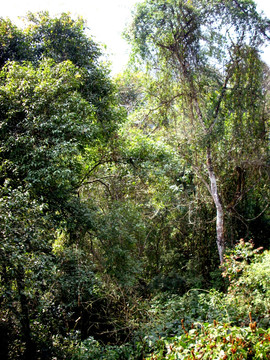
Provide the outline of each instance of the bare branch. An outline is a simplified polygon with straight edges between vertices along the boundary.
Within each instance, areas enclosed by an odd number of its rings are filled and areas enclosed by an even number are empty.
[[[93,179],[95,180],[84,182],[86,183],[81,184],[81,186],[89,185],[94,183],[98,182],[105,186],[111,197],[112,195],[112,194],[110,190],[109,185],[105,183],[105,182],[100,179]]]

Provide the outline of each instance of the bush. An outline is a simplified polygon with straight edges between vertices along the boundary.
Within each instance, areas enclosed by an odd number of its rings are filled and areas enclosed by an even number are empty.
[[[245,242],[241,240],[234,250],[229,253],[225,258],[223,276],[228,277],[230,282],[227,295],[225,297],[226,302],[231,321],[243,325],[248,325],[249,320],[248,315],[250,311],[254,319],[258,325],[265,328],[270,326],[270,305],[269,301],[270,295],[270,251],[261,252],[263,248],[255,249],[252,242]]]
[[[142,345],[138,343],[136,344],[131,344],[129,343],[117,346],[107,345],[106,347],[91,337],[89,337],[77,347],[73,356],[71,360],[97,360],[95,359],[104,360],[132,360],[141,359],[142,349]]]
[[[144,328],[146,345],[152,350],[147,359],[270,359],[270,335],[269,322],[270,306],[269,302],[270,290],[270,254],[268,250],[261,253],[262,248],[254,249],[253,243],[241,240],[237,246],[225,256],[225,261],[223,265],[223,276],[229,278],[229,286],[226,295],[213,289],[209,291],[192,289],[183,296],[160,295],[153,299],[149,313],[151,320]]]
[[[236,327],[232,327],[227,324],[220,324],[215,321],[214,324],[205,323],[201,324],[197,322],[190,331],[185,330],[184,323],[182,323],[185,333],[178,337],[164,339],[160,339],[156,344],[155,351],[145,359],[151,359],[155,360],[164,359],[179,359],[183,360],[196,359],[220,359],[224,360],[228,359],[270,359],[270,330],[245,328]]]

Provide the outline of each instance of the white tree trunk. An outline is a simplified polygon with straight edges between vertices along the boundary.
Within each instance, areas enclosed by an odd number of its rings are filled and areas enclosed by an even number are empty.
[[[219,256],[220,262],[222,265],[223,261],[223,257],[225,249],[224,228],[224,215],[223,208],[218,192],[216,177],[215,173],[213,169],[212,162],[211,151],[209,147],[207,150],[207,165],[208,173],[211,185],[211,193],[216,209],[216,231],[217,239],[216,239]]]
[[[212,158],[211,149],[210,144],[207,148],[207,166],[208,174],[210,182],[210,189],[207,183],[207,187],[209,190],[213,199],[216,209],[216,240],[217,246],[220,262],[222,264],[224,260],[223,257],[225,250],[224,225],[224,213],[223,208],[218,192],[216,175],[213,169],[212,162]],[[199,103],[196,92],[193,82],[192,78],[188,77],[188,81],[191,89],[193,102],[195,107],[194,109],[200,122],[201,127],[204,131],[205,135],[209,135],[213,128],[215,123],[214,120],[212,124],[209,129],[206,128],[202,113],[200,108]],[[219,107],[217,107],[215,117],[217,116]],[[225,85],[226,87],[227,79]],[[221,102],[222,96],[220,100]]]

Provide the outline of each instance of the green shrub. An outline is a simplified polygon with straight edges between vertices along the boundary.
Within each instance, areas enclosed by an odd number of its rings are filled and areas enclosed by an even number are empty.
[[[249,321],[248,314],[251,312],[254,319],[260,327],[270,327],[270,284],[269,280],[270,276],[270,251],[265,251],[261,254],[262,248],[257,249],[253,249],[254,246],[252,242],[245,242],[241,240],[234,250],[229,253],[225,258],[223,276],[228,277],[230,282],[227,295],[224,298],[226,302],[231,321],[238,324],[247,325]]]
[[[192,289],[182,296],[168,292],[162,292],[155,296],[148,304],[148,312],[146,318],[134,335],[133,342],[118,345],[103,345],[91,337],[74,347],[72,360],[89,360],[93,359],[120,360],[162,359],[211,360],[270,359],[270,333],[269,322],[270,307],[269,303],[270,287],[269,281],[270,275],[270,254],[268,250],[261,253],[262,248],[254,250],[251,242],[245,243],[242,239],[237,246],[227,254],[222,268],[224,277],[228,278],[229,286],[226,294],[213,289],[209,290]]]
[[[238,359],[270,359],[270,330],[259,329],[241,328],[236,326],[232,327],[227,324],[220,324],[214,321],[214,324],[204,323],[202,324],[198,323],[193,325],[193,329],[187,331],[183,322],[184,334],[176,337],[161,339],[155,344],[155,350],[146,359],[151,359],[155,360],[164,359],[179,359],[183,360],[200,359],[206,360],[215,359],[229,360]]]
[[[269,317],[270,311],[269,299],[270,295],[270,251],[261,252],[261,248],[254,250],[252,241],[245,243],[242,239],[237,246],[225,256],[225,261],[223,265],[223,276],[229,278],[229,286],[226,295],[213,289],[209,291],[192,289],[183,296],[163,294],[152,300],[149,316],[152,320],[144,327],[145,340],[152,351],[147,359],[270,359],[270,321]]]
[[[95,340],[91,337],[90,337],[84,341],[77,347],[73,356],[71,360],[126,360],[132,360],[141,359],[142,345],[138,343],[134,344],[127,343],[122,345],[117,346],[109,345],[105,346]]]

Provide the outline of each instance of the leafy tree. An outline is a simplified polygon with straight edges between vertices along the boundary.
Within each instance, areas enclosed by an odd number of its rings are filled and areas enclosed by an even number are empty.
[[[86,22],[81,18],[74,20],[69,14],[63,13],[58,17],[54,18],[50,17],[48,12],[41,12],[36,14],[30,13],[25,17],[28,24],[25,30],[26,36],[30,39],[33,56],[33,60],[39,61],[42,57],[52,58],[57,62],[62,62],[68,60],[79,67],[94,68],[101,52],[98,46],[90,37],[86,36]]]
[[[1,188],[1,201],[0,205],[1,209],[0,221],[1,225],[1,296],[1,324],[4,326],[7,333],[1,333],[4,340],[8,335],[11,340],[6,348],[3,358],[9,358],[9,355],[18,356],[23,356],[30,359],[36,352],[36,344],[33,338],[33,328],[30,324],[33,318],[31,313],[44,294],[43,287],[47,288],[51,285],[51,281],[48,275],[51,275],[52,255],[48,254],[52,243],[54,239],[51,222],[46,215],[46,206],[38,201],[31,200],[29,192],[20,187],[12,190],[7,185]],[[16,331],[19,335],[19,339],[16,335]]]
[[[103,135],[105,138],[110,135],[113,125],[117,124],[121,117],[119,111],[113,111],[113,104],[116,104],[115,99],[114,87],[109,77],[109,73],[108,68],[99,61],[101,54],[100,48],[87,33],[87,29],[86,22],[81,18],[74,20],[69,14],[63,13],[59,17],[52,19],[47,12],[41,12],[37,14],[29,13],[26,19],[30,25],[25,30],[25,35],[29,42],[32,53],[32,62],[40,61],[43,58],[51,58],[57,63],[69,60],[79,68],[84,70],[82,75],[84,80],[80,90],[83,94],[84,98],[92,104],[95,108],[96,115],[103,128]]]
[[[80,196],[80,191],[91,171],[92,165],[100,163],[101,154],[106,151],[107,144],[123,115],[118,109],[113,85],[108,76],[109,72],[99,61],[100,49],[85,33],[84,23],[81,19],[73,20],[66,14],[52,20],[47,13],[29,16],[30,26],[21,32],[7,20],[1,20],[1,37],[3,50],[0,78],[0,130],[1,166],[0,181],[1,203],[1,257],[0,261],[1,277],[1,308],[3,333],[10,327],[10,342],[5,334],[3,342],[5,357],[32,359],[54,357],[64,358],[65,338],[75,326],[83,332],[90,317],[85,309],[94,297],[95,277],[92,266],[91,258],[87,258],[81,248],[86,233],[93,228],[94,206],[88,206]],[[62,251],[54,251],[59,233],[64,234],[65,240]],[[46,336],[39,335],[44,332],[47,325]],[[76,323],[81,314],[82,321]]]
[[[258,49],[268,39],[269,21],[258,14],[253,1],[182,1],[178,0],[164,1],[149,1],[139,4],[127,36],[133,45],[134,53],[140,56],[146,63],[147,69],[153,80],[149,88],[150,109],[155,109],[156,117],[164,124],[169,124],[172,128],[176,121],[177,125],[171,138],[178,150],[208,191],[214,204],[216,212],[216,240],[220,261],[222,262],[226,242],[224,225],[226,210],[222,186],[222,170],[225,160],[229,160],[229,168],[242,168],[247,163],[251,165],[251,156],[256,161],[261,158],[264,168],[266,164],[265,110],[265,104],[263,86],[263,64],[259,58]],[[248,162],[242,155],[246,153],[250,155]],[[252,145],[254,138],[256,143],[256,152]],[[236,195],[239,202],[242,195]]]
[[[30,59],[29,49],[28,48],[29,44],[25,35],[22,30],[18,28],[8,19],[0,18],[0,69],[4,66],[6,62],[14,60],[21,61],[25,60]]]
[[[6,66],[2,72],[1,101],[1,141],[3,170],[6,171],[8,177],[19,184],[25,181],[40,195],[48,195],[53,192],[55,197],[58,192],[70,191],[78,182],[79,170],[81,166],[79,156],[91,136],[95,131],[94,108],[85,101],[78,91],[81,81],[80,71],[70,62],[64,62],[57,65],[50,60],[45,60],[36,68],[30,64],[20,65],[13,63]]]
[[[7,64],[3,70],[1,78],[1,116],[2,120],[1,133],[2,149],[1,158],[3,169],[2,184],[6,177],[11,178],[19,184],[27,183],[38,196],[44,196],[56,204],[56,209],[61,196],[67,197],[73,196],[82,183],[87,173],[85,156],[89,157],[87,148],[102,147],[107,141],[122,117],[122,113],[116,109],[116,100],[114,94],[114,88],[108,77],[108,71],[99,62],[100,51],[97,45],[84,34],[85,24],[82,19],[74,20],[67,14],[62,14],[59,18],[51,19],[47,13],[28,14],[29,27],[25,29],[23,35],[30,46],[30,58],[31,62],[20,65],[16,63]],[[15,49],[11,49],[12,54],[11,59],[18,60]],[[20,43],[19,31],[14,31],[16,41]]]

